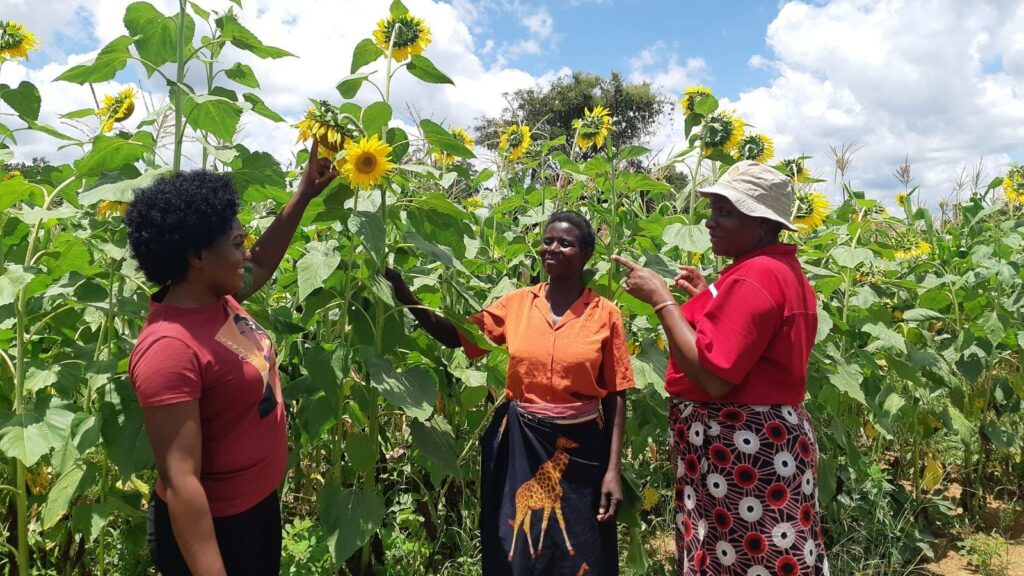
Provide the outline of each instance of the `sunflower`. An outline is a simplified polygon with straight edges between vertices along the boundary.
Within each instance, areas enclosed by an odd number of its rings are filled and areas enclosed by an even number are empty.
[[[96,114],[101,119],[101,132],[106,133],[112,130],[115,122],[120,122],[129,118],[133,113],[135,109],[134,99],[138,93],[130,86],[113,95],[105,95],[103,99],[103,106],[97,110]]]
[[[864,206],[857,205],[858,212],[851,217],[855,221],[870,220],[874,218],[884,218],[889,216],[889,213],[887,209],[879,203],[875,203],[870,205],[865,204]]]
[[[611,129],[612,118],[609,110],[602,106],[596,106],[593,110],[585,109],[583,118],[574,120],[572,126],[576,131],[576,144],[581,150],[586,151],[592,146],[596,149],[601,149],[608,134]]]
[[[906,260],[924,256],[932,252],[932,247],[929,243],[922,239],[918,239],[915,241],[905,245],[905,247],[894,251],[895,257],[899,260]]]
[[[522,157],[531,143],[531,136],[530,127],[525,125],[513,125],[506,129],[499,142],[499,151],[508,155],[510,160],[515,161]]]
[[[738,117],[727,111],[719,111],[705,117],[701,134],[701,138],[705,154],[709,153],[716,148],[720,148],[728,150],[734,148],[743,136],[745,123]]]
[[[764,134],[749,134],[743,136],[736,145],[733,150],[734,156],[737,160],[749,160],[761,163],[769,162],[774,155],[774,146],[772,140]]]
[[[312,106],[308,109],[304,118],[296,126],[299,130],[298,142],[309,140],[316,138],[318,142],[319,156],[333,159],[345,148],[347,143],[351,138],[348,127],[350,124],[338,108],[323,100],[313,102]]]
[[[470,150],[474,149],[475,139],[471,136],[462,128],[455,128],[450,130],[450,134]],[[435,151],[433,154],[434,162],[440,166],[448,166],[458,159],[451,155],[441,151]]]
[[[484,207],[484,204],[482,200],[479,196],[472,196],[463,200],[463,205],[467,211],[474,212]]]
[[[12,60],[27,59],[29,52],[36,49],[39,43],[35,35],[28,31],[23,25],[13,21],[7,21],[5,22],[0,22],[0,61],[7,60]]]
[[[907,193],[902,192],[900,192],[896,194],[895,200],[898,205],[903,206],[904,203],[908,197]]]
[[[369,188],[375,185],[392,171],[393,165],[388,158],[392,148],[380,139],[377,134],[368,137],[364,137],[359,140],[351,140],[345,145],[344,156],[346,162],[340,167],[355,188]]]
[[[390,56],[396,61],[400,62],[408,59],[410,55],[417,55],[422,53],[432,40],[430,30],[422,19],[406,14],[398,17],[393,16],[379,21],[377,28],[373,33],[375,43],[386,53],[391,45],[392,36],[394,36],[393,50]]]
[[[803,181],[809,176],[809,172],[802,158],[798,157],[791,157],[781,160],[776,166],[781,171],[791,178],[794,178],[798,181]]]
[[[4,180],[9,180],[18,177],[22,176],[21,172],[16,170],[15,170],[5,173],[3,179]]]
[[[258,239],[255,235],[250,232],[246,232],[245,236],[243,240],[243,244],[246,249],[250,249],[254,246]]]
[[[830,203],[824,194],[814,191],[808,192],[798,192],[795,196],[792,222],[798,227],[798,234],[809,234],[823,225],[830,211]]]
[[[695,113],[694,107],[701,97],[706,96],[713,96],[712,88],[702,85],[695,85],[685,89],[683,96],[679,101],[682,108],[687,115]]]
[[[1024,203],[1024,165],[1015,164],[1011,166],[1003,180],[1003,189],[1007,200],[1011,205]]]
[[[104,200],[98,204],[96,212],[96,217],[101,220],[109,220],[116,216],[124,217],[126,211],[128,207],[128,203],[114,200]]]

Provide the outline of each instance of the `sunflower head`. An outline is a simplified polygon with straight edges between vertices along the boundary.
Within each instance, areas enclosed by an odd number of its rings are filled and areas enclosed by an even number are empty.
[[[7,60],[14,60],[27,59],[29,51],[37,49],[39,43],[35,35],[28,31],[23,25],[13,21],[0,21],[0,61]]]
[[[247,249],[251,249],[254,246],[258,239],[253,233],[247,231],[243,240],[244,247]]]
[[[319,156],[334,159],[340,151],[344,149],[354,130],[350,129],[351,123],[347,116],[341,113],[339,109],[326,101],[315,101],[307,111],[305,117],[298,124],[299,134],[297,142],[315,139],[318,141]]]
[[[701,97],[706,96],[713,96],[713,92],[709,87],[702,85],[695,85],[685,89],[683,96],[678,102],[686,115],[695,113],[695,106]]]
[[[1004,193],[1009,204],[1014,205],[1024,203],[1024,165],[1015,164],[1011,166],[1003,180],[1003,187]]]
[[[3,179],[4,180],[8,180],[22,176],[21,172],[16,170],[12,170],[4,174]]]
[[[611,129],[612,118],[609,110],[602,106],[597,106],[592,110],[585,108],[584,117],[573,121],[572,126],[576,131],[576,144],[580,149],[585,151],[592,147],[596,149],[601,149],[608,134]]]
[[[718,111],[705,117],[701,130],[701,140],[705,153],[709,153],[716,148],[720,148],[728,150],[734,148],[743,136],[745,123],[738,117],[727,111]]]
[[[462,128],[455,128],[450,130],[450,134],[469,149],[472,150],[475,144],[475,139],[471,136]],[[457,160],[457,158],[444,152],[438,151],[434,151],[433,157],[436,164],[440,166],[448,166]]]
[[[855,205],[858,211],[851,217],[855,221],[872,220],[878,218],[887,218],[889,215],[888,211],[881,203],[875,203],[869,204],[865,203]]]
[[[105,95],[103,99],[103,106],[96,111],[101,123],[101,132],[106,133],[111,131],[115,123],[123,121],[129,118],[133,113],[135,109],[134,97],[138,94],[133,88],[129,86],[113,95]]]
[[[115,216],[124,217],[128,207],[128,203],[114,200],[104,200],[98,204],[96,212],[96,217],[101,220],[109,220],[114,218]]]
[[[756,133],[744,135],[738,142],[733,150],[733,155],[738,161],[749,160],[761,163],[765,163],[772,159],[774,155],[774,146],[772,140],[766,135]]]
[[[345,162],[340,166],[341,171],[347,176],[352,186],[358,188],[370,188],[376,185],[391,172],[394,167],[389,158],[391,147],[379,139],[377,134],[357,140],[350,140],[346,145],[344,151]]]
[[[931,245],[921,237],[920,233],[915,230],[908,230],[899,234],[896,240],[894,254],[895,258],[899,260],[906,260],[915,259],[926,256],[934,250]]]
[[[796,225],[798,234],[809,234],[823,225],[830,211],[830,203],[825,195],[816,191],[798,192],[795,194],[792,221]]]
[[[373,34],[375,43],[386,53],[391,45],[392,35],[394,40],[391,56],[395,61],[401,62],[413,55],[421,54],[432,41],[430,29],[422,19],[408,14],[397,16],[391,16],[378,22],[377,28]]]
[[[467,211],[474,212],[484,207],[484,204],[482,200],[479,196],[472,196],[463,200],[463,205]]]
[[[797,157],[791,157],[779,161],[778,168],[789,177],[798,181],[802,181],[809,177],[809,172],[804,162],[803,158]]]
[[[516,161],[522,157],[532,142],[530,127],[525,125],[512,125],[502,135],[499,142],[499,151],[507,156],[511,161]]]

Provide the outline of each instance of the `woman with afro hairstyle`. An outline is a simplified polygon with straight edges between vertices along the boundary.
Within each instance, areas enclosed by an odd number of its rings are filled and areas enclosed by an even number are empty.
[[[204,171],[181,172],[164,177],[137,193],[125,216],[132,253],[146,277],[160,287],[151,298],[149,315],[130,358],[129,374],[139,400],[159,477],[149,508],[147,528],[152,561],[163,575],[279,574],[281,552],[281,523],[277,491],[287,467],[286,423],[275,357],[268,335],[239,304],[267,282],[278,267],[305,210],[338,174],[329,161],[319,158],[315,141],[296,191],[267,230],[249,250],[245,245],[245,234],[239,221],[239,197],[227,175]]]

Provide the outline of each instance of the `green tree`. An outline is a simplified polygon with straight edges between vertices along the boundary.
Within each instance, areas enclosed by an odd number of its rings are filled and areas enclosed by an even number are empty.
[[[616,145],[636,144],[653,134],[656,122],[669,101],[648,82],[627,83],[614,71],[608,80],[598,75],[578,71],[555,80],[549,87],[521,89],[507,96],[509,104],[498,117],[483,117],[475,127],[478,143],[492,150],[496,148],[502,131],[508,125],[521,122],[530,126],[533,131],[553,139],[564,135],[569,142],[573,136],[572,121],[583,116],[585,108],[593,108],[598,105],[607,107],[615,118],[613,138]]]

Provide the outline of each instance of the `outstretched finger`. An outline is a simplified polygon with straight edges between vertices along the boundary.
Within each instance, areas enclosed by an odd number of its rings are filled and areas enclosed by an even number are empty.
[[[618,255],[612,255],[612,260],[625,268],[630,271],[640,270],[641,266],[629,260]]]
[[[685,279],[677,278],[675,281],[675,286],[679,289],[684,291],[692,297],[697,295],[700,291],[698,289]]]
[[[311,167],[318,158],[318,141],[315,137],[311,142],[309,157],[307,161],[307,166]]]

